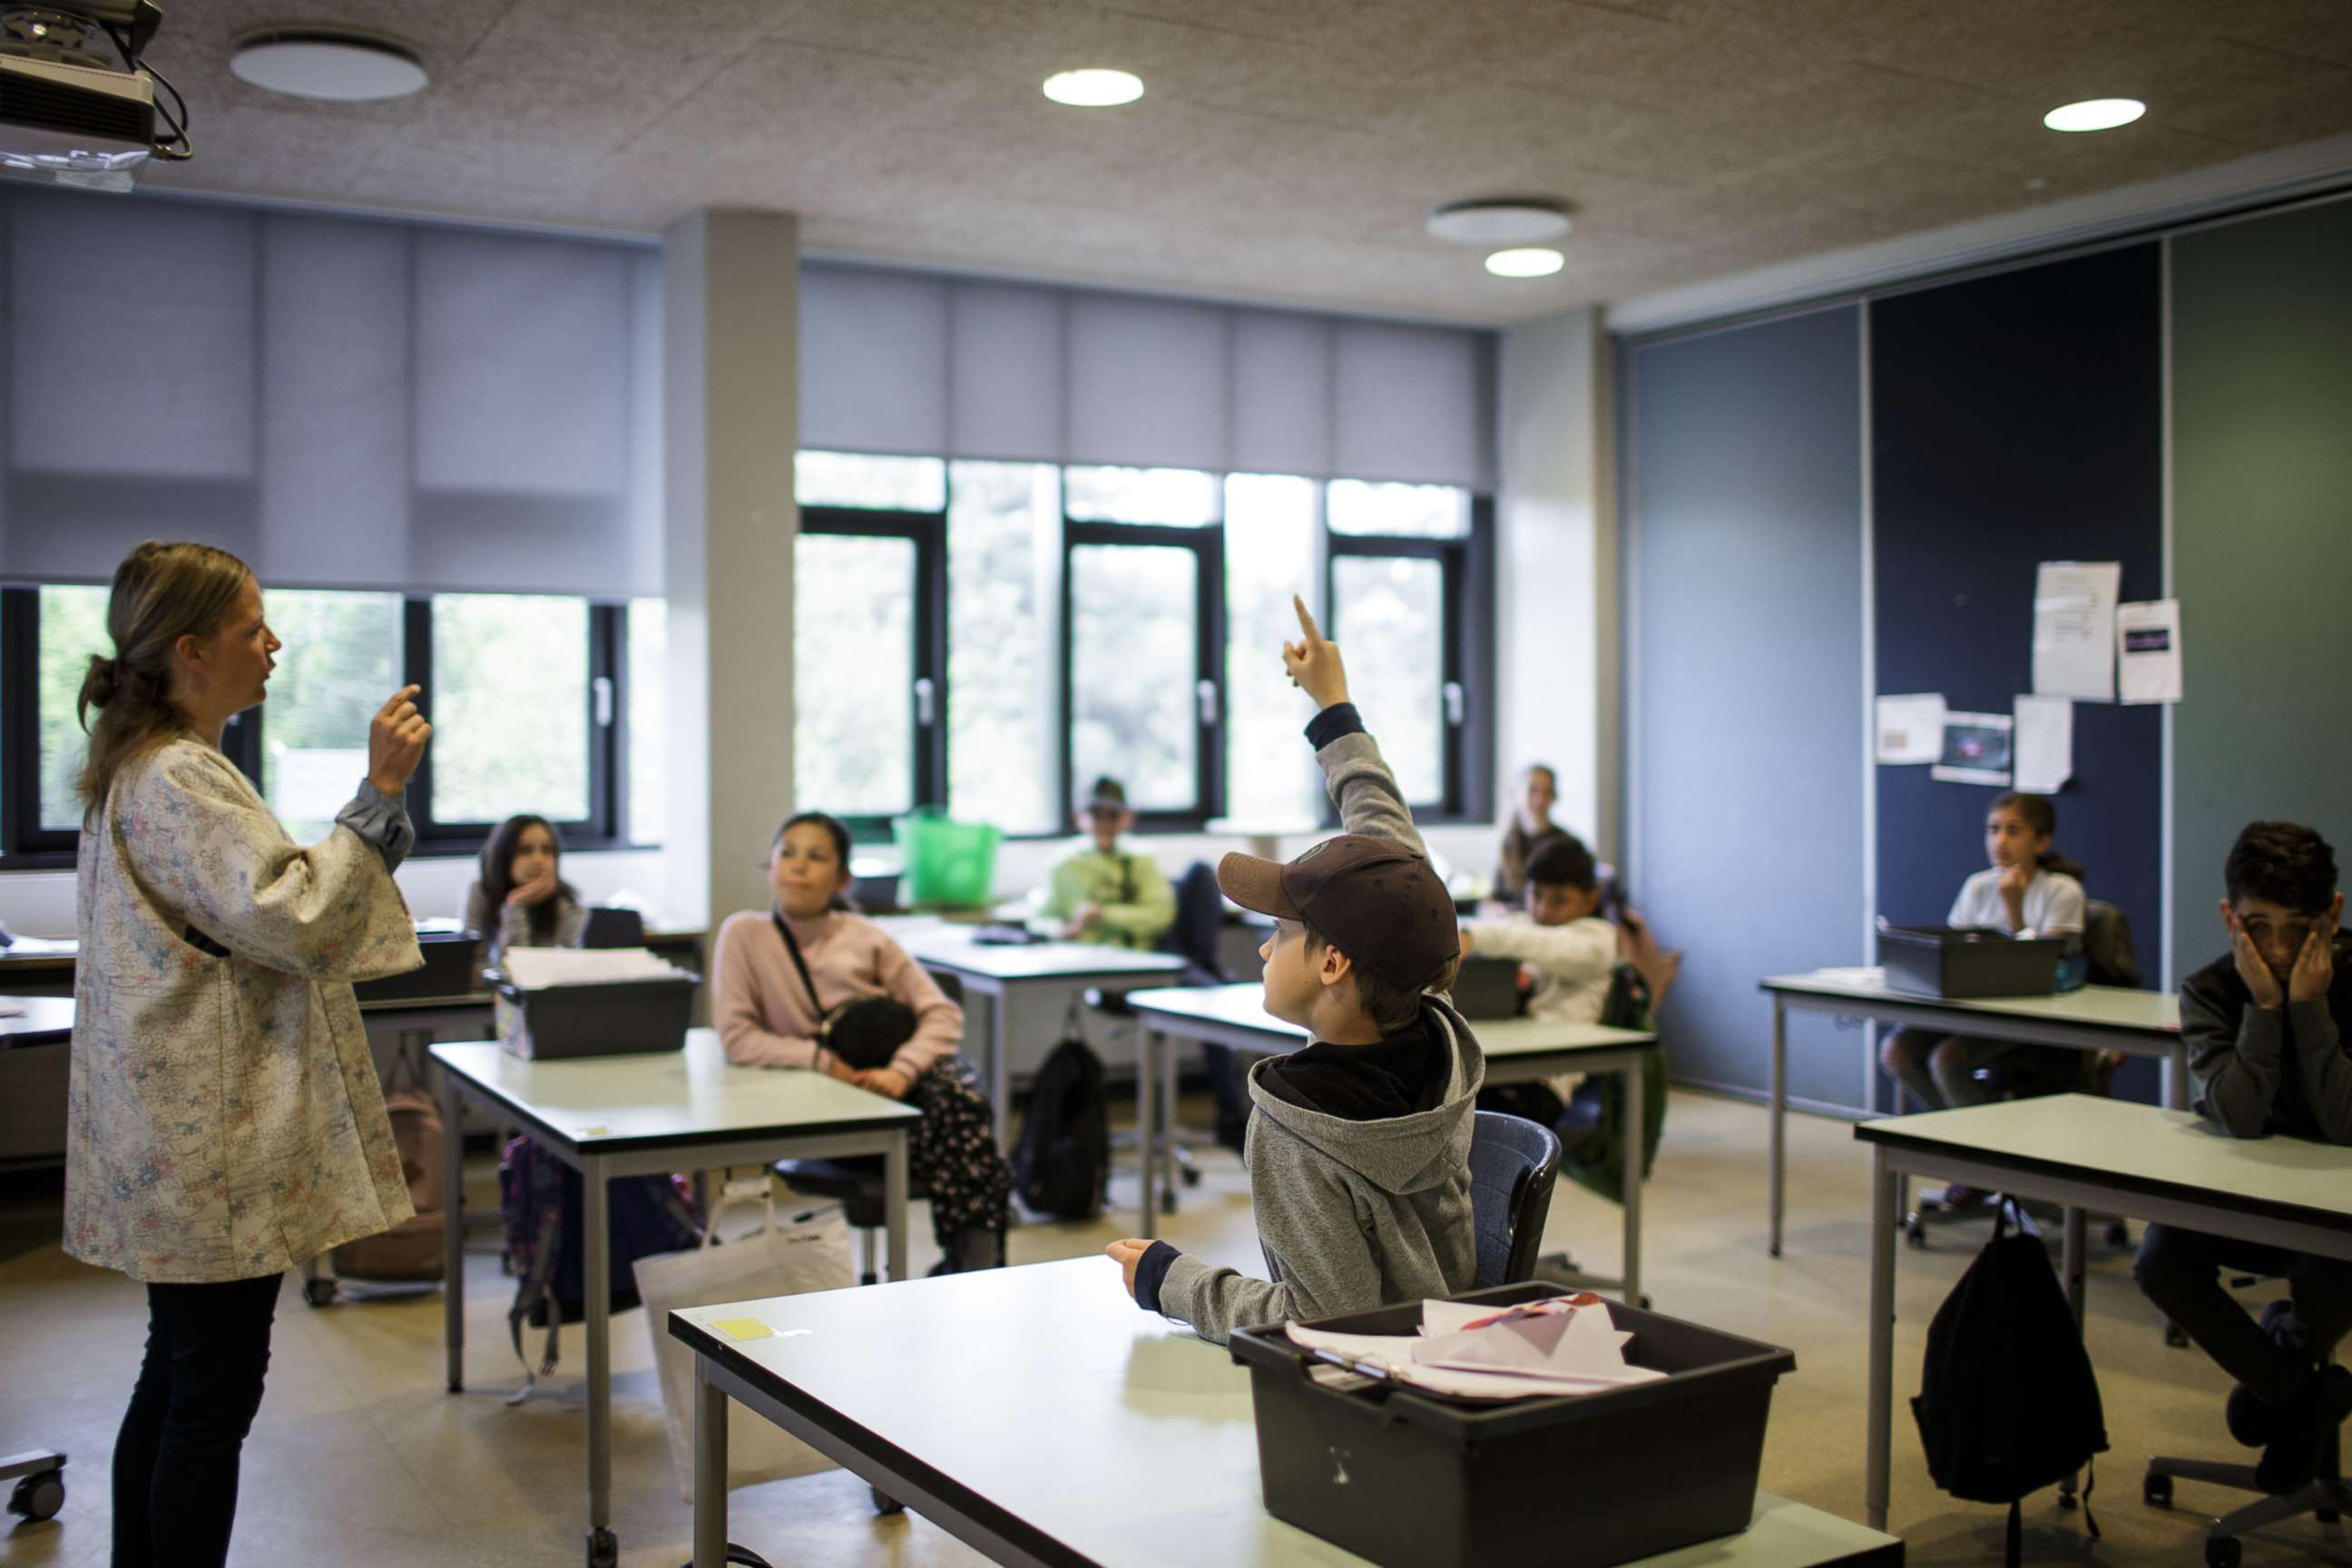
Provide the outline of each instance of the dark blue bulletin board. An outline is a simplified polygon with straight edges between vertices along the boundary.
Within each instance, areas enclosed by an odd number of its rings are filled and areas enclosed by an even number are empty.
[[[2160,300],[2159,247],[2148,243],[1874,300],[1870,306],[1875,691],[1942,692],[1954,710],[2009,712],[2015,695],[2030,692],[2032,600],[2037,563],[2046,560],[2119,561],[2125,602],[2162,596]],[[2071,781],[2057,796],[2057,848],[2085,866],[2087,893],[2117,905],[2130,921],[2146,984],[2160,984],[2160,710],[2076,702]],[[1997,788],[1935,782],[1924,766],[1878,766],[1876,891],[1879,914],[1895,923],[1938,923],[1963,879],[1986,865],[1981,826]],[[2138,1100],[2155,1099],[2153,1065],[2135,1060],[2117,1087]]]

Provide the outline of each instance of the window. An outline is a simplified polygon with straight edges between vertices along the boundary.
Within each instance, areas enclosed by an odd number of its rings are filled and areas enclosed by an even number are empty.
[[[842,817],[861,834],[880,835],[889,818],[940,799],[944,792],[940,591],[944,577],[941,520],[936,515],[813,508],[803,512],[794,566],[794,800]]]
[[[1330,530],[1338,534],[1457,540],[1468,538],[1472,531],[1471,500],[1468,490],[1451,486],[1386,483],[1338,479],[1328,485],[1328,511]]]
[[[80,826],[83,812],[76,795],[76,779],[87,758],[87,739],[77,714],[78,701],[91,657],[113,651],[105,621],[110,590],[101,587],[45,586],[37,591],[38,660],[38,779],[35,818],[41,832],[75,832]]]
[[[266,618],[283,646],[260,717],[263,794],[293,838],[306,844],[323,838],[367,772],[369,727],[375,712],[403,682],[403,616],[399,595],[277,590],[265,592]]]
[[[1433,559],[1343,555],[1333,559],[1332,638],[1344,643],[1351,694],[1410,803],[1433,805],[1444,800],[1444,669],[1433,652],[1443,647],[1445,629],[1444,567]]]
[[[518,813],[535,813],[558,823],[589,825],[591,813],[589,605],[581,598],[515,595],[445,595],[417,605],[429,622],[430,663],[423,706],[435,729],[425,794],[432,824],[479,826]]]
[[[667,822],[667,601],[642,597],[629,602],[626,624],[627,816],[625,837],[634,845],[657,845],[663,842]]]
[[[1075,521],[1197,528],[1214,523],[1220,516],[1218,489],[1214,476],[1198,470],[1076,466],[1066,470],[1066,515]]]
[[[938,513],[945,508],[946,464],[940,459],[803,450],[795,456],[795,488],[801,507],[856,508],[907,512]]]
[[[1313,480],[1293,477],[1234,474],[1224,484],[1226,595],[1230,628],[1226,657],[1227,816],[1247,826],[1319,822],[1325,803],[1318,772],[1301,737],[1309,705],[1282,674],[1278,647],[1298,637],[1293,595],[1315,606],[1318,599],[1317,487]]]
[[[1059,548],[1060,471],[1051,465],[957,461],[950,469],[948,514],[949,673],[947,701],[950,808],[961,820],[990,823],[1011,833],[1052,833],[1061,826],[1055,747],[1048,742],[1058,728],[1059,687],[1048,616],[1055,602],[1050,568]]]

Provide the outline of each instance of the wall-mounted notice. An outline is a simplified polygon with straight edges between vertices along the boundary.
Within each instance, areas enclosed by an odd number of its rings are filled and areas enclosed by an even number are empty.
[[[1940,759],[1931,771],[1931,778],[1943,782],[2006,786],[2010,784],[2013,721],[2011,714],[1947,712],[1943,731],[1943,746]]]
[[[2179,702],[2182,698],[2182,654],[2179,601],[2168,600],[2119,605],[2116,616],[2120,700],[2126,703]]]
[[[2119,563],[2044,562],[2037,567],[2032,652],[2033,693],[2102,701],[2115,700],[2116,609],[2120,583]]]
[[[2019,695],[2013,703],[2013,786],[2018,791],[2046,795],[2057,793],[2071,777],[2073,702],[2069,699]]]
[[[1883,764],[1934,764],[1942,756],[1947,700],[1940,694],[1880,695],[1876,700],[1875,761]]]

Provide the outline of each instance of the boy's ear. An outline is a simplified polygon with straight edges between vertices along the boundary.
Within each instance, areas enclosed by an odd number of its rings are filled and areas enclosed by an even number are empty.
[[[1323,949],[1318,973],[1318,979],[1326,987],[1338,984],[1349,978],[1352,973],[1352,962],[1337,946],[1327,943]]]

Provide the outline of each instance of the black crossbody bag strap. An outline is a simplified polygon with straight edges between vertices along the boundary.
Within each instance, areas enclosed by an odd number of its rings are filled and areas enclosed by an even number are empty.
[[[772,911],[772,921],[782,940],[796,969],[803,982],[821,1029],[826,1013],[796,941],[786,923],[780,915]]]

